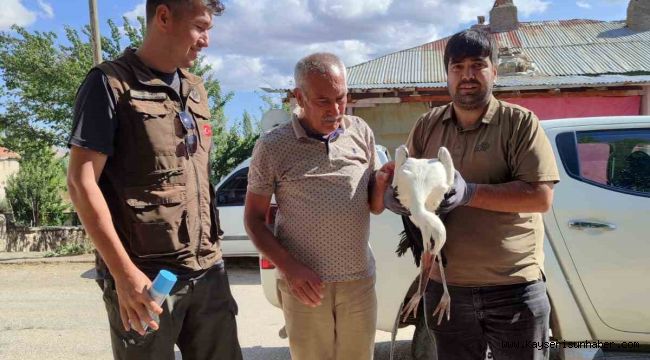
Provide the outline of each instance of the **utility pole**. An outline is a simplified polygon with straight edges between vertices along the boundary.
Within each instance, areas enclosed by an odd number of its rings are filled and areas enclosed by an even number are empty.
[[[93,61],[94,65],[98,65],[102,62],[101,39],[99,29],[99,25],[97,7],[97,0],[89,0],[90,24],[92,38],[93,52]]]

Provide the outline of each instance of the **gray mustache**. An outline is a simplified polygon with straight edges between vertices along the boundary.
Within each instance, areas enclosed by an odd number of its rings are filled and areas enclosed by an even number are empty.
[[[326,117],[322,119],[327,122],[331,122],[340,121],[342,118],[342,116],[337,116],[339,117]]]

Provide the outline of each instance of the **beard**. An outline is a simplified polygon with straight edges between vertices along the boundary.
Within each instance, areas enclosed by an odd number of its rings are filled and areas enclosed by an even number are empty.
[[[454,104],[462,109],[467,110],[474,110],[482,107],[487,104],[492,93],[491,88],[485,87],[478,82],[474,81],[468,82],[463,82],[458,85],[455,92],[452,96],[452,100]],[[465,84],[473,84],[478,85],[478,89],[472,93],[462,94],[461,91],[460,86]]]

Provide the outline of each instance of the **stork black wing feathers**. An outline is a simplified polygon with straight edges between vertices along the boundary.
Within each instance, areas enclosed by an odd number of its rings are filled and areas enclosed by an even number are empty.
[[[406,216],[401,216],[404,228],[404,230],[400,234],[400,240],[396,252],[398,256],[404,255],[408,249],[411,249],[416,266],[420,266],[421,255],[424,250],[422,246],[422,236],[420,231],[410,219]],[[447,265],[447,261],[444,252],[444,247],[440,252],[440,257],[445,268]]]
[[[422,253],[424,249],[423,248],[422,236],[420,231],[410,219],[406,216],[401,216],[404,228],[404,230],[401,234],[400,241],[397,251],[398,256],[404,255],[409,247],[413,254],[416,266],[420,266],[420,262]]]

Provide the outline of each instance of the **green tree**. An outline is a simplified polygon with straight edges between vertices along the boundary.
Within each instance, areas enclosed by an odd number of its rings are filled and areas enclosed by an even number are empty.
[[[56,45],[57,36],[52,32],[35,32],[31,33],[20,27],[12,27],[13,32],[0,32],[0,72],[4,81],[1,89],[0,108],[5,109],[0,115],[0,131],[2,131],[2,144],[23,155],[38,149],[43,144],[64,145],[72,117],[72,110],[76,89],[87,72],[92,61],[91,48],[84,46],[76,31],[66,28],[69,45]]]
[[[255,121],[254,119],[247,110],[244,110],[244,112],[242,116],[242,125],[241,123],[242,131],[242,136],[245,137],[249,137],[254,136],[254,133],[253,124]]]
[[[76,90],[92,67],[92,52],[90,32],[88,25],[80,30],[65,27],[65,42],[60,42],[54,32],[31,32],[21,27],[13,26],[10,32],[0,32],[0,74],[5,82],[0,85],[0,117],[0,144],[24,156],[38,151],[43,146],[64,147],[67,143],[73,115]],[[232,92],[224,93],[218,80],[210,74],[211,67],[201,56],[189,71],[204,78],[212,116],[214,150],[212,154],[211,180],[215,182],[240,162],[251,154],[256,134],[246,125],[237,124],[228,130],[224,107],[234,97]],[[126,45],[136,47],[142,43],[145,32],[145,19],[139,16],[135,25],[124,17],[122,29],[112,20],[108,20],[110,33],[102,37],[103,59],[116,59],[124,50]]]
[[[281,96],[276,93],[263,93],[257,92],[257,94],[261,99],[264,103],[265,106],[260,107],[260,111],[262,114],[269,110],[274,109],[281,109],[285,111],[290,114],[291,110],[289,102],[287,100],[286,102],[281,99]]]
[[[55,152],[47,147],[42,147],[22,159],[19,172],[8,180],[6,189],[7,199],[13,211],[16,221],[21,224],[32,226],[55,225],[62,225],[66,217],[65,212],[69,209],[62,199],[61,195],[65,190],[65,167],[63,161],[57,158]]]
[[[254,145],[258,137],[246,138],[241,138],[231,130],[225,140],[225,147],[223,147],[221,151],[217,151],[214,157],[213,168],[213,172],[215,176],[213,183],[218,183],[218,180],[229,173],[233,168],[246,159],[251,156]]]
[[[220,128],[218,134],[216,134],[215,146],[212,152],[212,166],[211,180],[214,184],[218,183],[220,179],[231,171],[239,164],[251,156],[256,141],[259,137],[259,132],[253,130],[252,117],[245,112],[244,118],[241,124],[234,124],[229,130],[224,127]],[[244,125],[247,121],[250,125]]]

